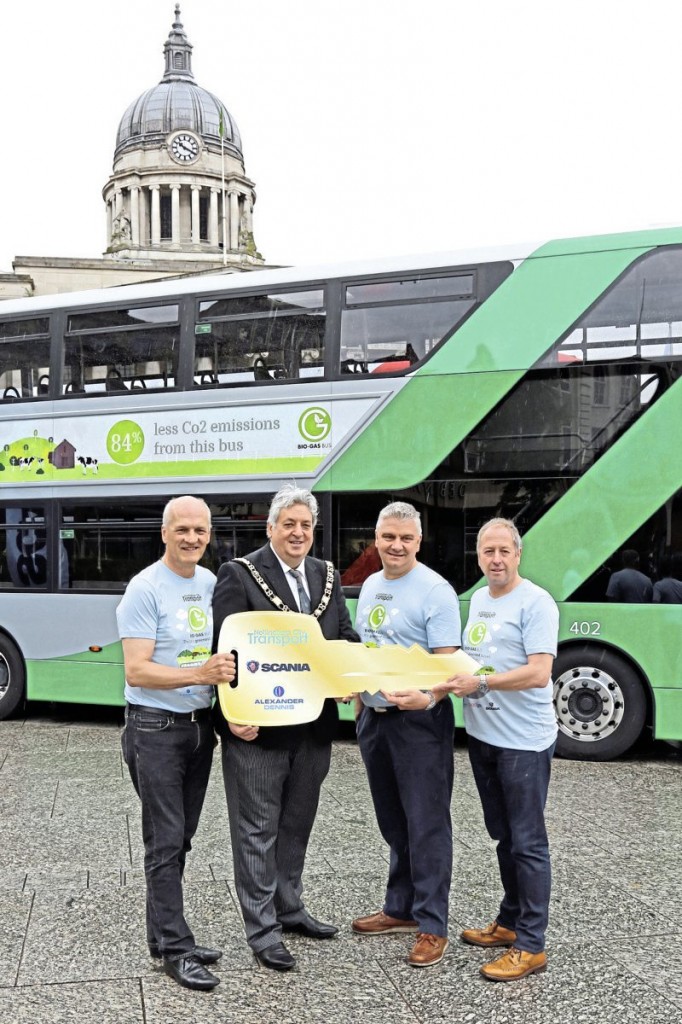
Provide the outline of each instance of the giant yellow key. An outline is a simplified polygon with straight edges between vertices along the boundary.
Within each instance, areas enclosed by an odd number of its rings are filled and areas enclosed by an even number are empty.
[[[406,648],[395,645],[372,647],[343,640],[325,640],[314,616],[296,612],[253,611],[233,614],[224,619],[219,638],[218,652],[235,652],[238,674],[233,682],[218,686],[219,703],[224,716],[233,723],[266,726],[299,724],[315,720],[321,712],[324,699],[328,697],[343,698],[354,692],[387,690],[400,691],[416,688],[425,689],[458,673],[476,673],[482,667],[462,650],[451,654],[431,654],[416,645]]]

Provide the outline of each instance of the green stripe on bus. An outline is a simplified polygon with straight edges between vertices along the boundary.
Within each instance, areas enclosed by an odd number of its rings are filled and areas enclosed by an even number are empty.
[[[556,600],[564,600],[679,489],[682,472],[682,446],[679,442],[682,431],[681,377],[624,433],[542,518],[525,536],[521,571],[539,585],[550,589]]]
[[[527,371],[630,264],[650,248],[637,247],[543,258],[534,254],[524,262],[387,404],[360,435],[344,450],[315,484],[315,491],[399,489],[421,482],[491,410]]]
[[[106,663],[94,665],[85,661],[76,661],[63,658],[52,660],[27,660],[26,666],[27,674],[26,695],[29,700],[45,700],[61,702],[106,705],[122,705],[124,701],[123,691],[124,683],[123,664]]]

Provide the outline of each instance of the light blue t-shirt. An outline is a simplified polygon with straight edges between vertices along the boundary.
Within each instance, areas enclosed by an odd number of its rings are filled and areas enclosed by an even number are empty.
[[[543,653],[556,655],[559,619],[558,608],[549,593],[525,578],[512,591],[499,598],[491,598],[488,586],[478,590],[472,597],[468,620],[462,639],[462,648],[480,663],[501,673],[526,665],[529,655]],[[492,690],[482,699],[468,697],[463,699],[465,727],[468,733],[483,742],[505,748],[540,751],[550,746],[557,736],[557,725],[552,700],[553,690],[551,676],[544,687],[515,691]]]
[[[413,569],[397,579],[387,579],[381,571],[370,576],[363,584],[358,601],[355,627],[362,641],[378,645],[397,644],[406,648],[416,644],[429,651],[442,647],[459,647],[461,627],[458,597],[450,584],[438,574],[421,563],[417,563]],[[393,706],[379,694],[371,694],[367,690],[361,695],[364,703],[372,707]]]
[[[160,560],[133,577],[116,611],[120,638],[152,639],[156,642],[151,661],[175,668],[191,668],[203,665],[211,655],[213,625],[211,601],[216,580],[215,574],[198,565],[192,578],[178,576]],[[180,712],[187,712],[210,706],[213,694],[212,686],[198,685],[168,689],[132,687],[126,681],[125,698],[130,703]]]

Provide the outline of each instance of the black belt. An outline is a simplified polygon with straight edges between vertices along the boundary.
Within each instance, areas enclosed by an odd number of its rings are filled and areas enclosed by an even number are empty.
[[[167,716],[169,719],[178,720],[188,720],[194,722],[206,720],[211,717],[212,707],[201,708],[188,712],[182,712],[172,711],[168,709],[153,707],[146,705],[127,703],[128,709],[132,711],[140,709]]]

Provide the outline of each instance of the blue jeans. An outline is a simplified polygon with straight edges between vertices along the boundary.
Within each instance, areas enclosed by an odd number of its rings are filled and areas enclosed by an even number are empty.
[[[540,752],[496,747],[469,736],[468,743],[470,761],[483,808],[485,824],[490,837],[497,841],[497,856],[504,894],[496,920],[502,926],[517,933],[515,945],[522,950],[536,954],[544,950],[551,885],[550,857],[544,814],[555,744]]]
[[[123,755],[142,805],[142,827],[145,852],[144,865],[147,888],[146,912],[147,938],[150,949],[168,959],[177,959],[190,953],[197,945],[184,916],[182,881],[186,857],[198,825],[211,767],[215,738],[208,708],[197,722],[156,708],[129,705],[126,711],[122,742]]]
[[[454,719],[452,702],[448,699],[439,702],[431,711],[408,711],[390,710],[381,714],[365,706],[357,722],[358,745],[365,765],[379,829],[390,848],[390,868],[383,911],[396,919],[416,921],[421,932],[443,936],[448,934],[448,902],[452,868],[452,828],[450,808],[454,774]]]

